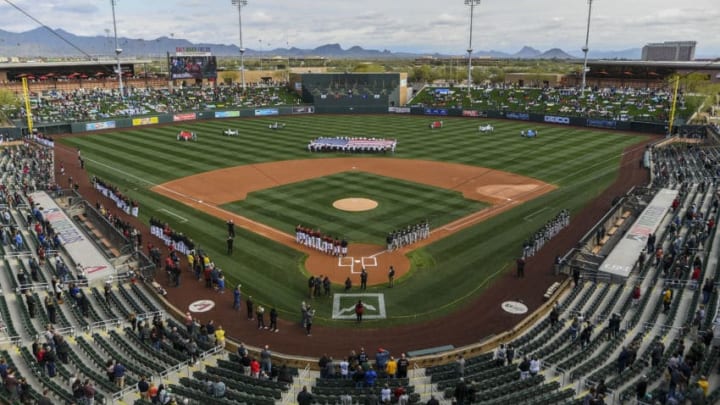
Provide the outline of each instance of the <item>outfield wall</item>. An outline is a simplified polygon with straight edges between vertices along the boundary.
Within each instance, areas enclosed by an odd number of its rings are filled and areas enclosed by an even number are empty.
[[[614,130],[638,132],[643,133],[666,134],[666,123],[604,120],[575,117],[571,117],[504,111],[488,111],[436,108],[413,107],[365,108],[360,109],[340,106],[332,111],[327,109],[317,110],[315,105],[296,106],[244,108],[170,114],[166,113],[130,118],[122,118],[67,124],[54,124],[49,134],[66,133],[79,133],[113,129],[130,128],[149,125],[178,123],[186,121],[237,118],[287,116],[320,112],[344,114],[381,113],[419,115],[436,118],[447,117],[456,117],[515,120],[520,121],[526,121],[529,125],[537,123]],[[42,133],[44,127],[39,127]]]

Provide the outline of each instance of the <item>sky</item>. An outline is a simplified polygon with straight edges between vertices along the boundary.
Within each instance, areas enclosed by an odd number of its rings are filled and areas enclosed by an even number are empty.
[[[265,50],[281,47],[311,48],[330,43],[339,43],[344,49],[356,45],[371,49],[424,53],[463,54],[469,46],[470,9],[465,0],[438,1],[420,0],[364,0],[360,1],[326,0],[248,0],[242,10],[243,44],[245,48]],[[720,57],[720,10],[717,0],[593,0],[589,49],[594,50],[621,50],[640,47],[649,42],[693,40],[698,42],[696,56]],[[499,50],[513,53],[526,44],[542,51],[556,47],[578,54],[584,43],[589,0],[483,0],[474,10],[472,47],[476,50]],[[238,9],[227,0],[115,0],[118,35],[132,38],[153,39],[163,36],[188,39],[193,42],[239,44]],[[81,35],[112,35],[112,0],[10,0],[50,27]],[[0,0],[0,27],[6,31],[19,32],[37,28],[37,24],[8,5],[7,1]]]

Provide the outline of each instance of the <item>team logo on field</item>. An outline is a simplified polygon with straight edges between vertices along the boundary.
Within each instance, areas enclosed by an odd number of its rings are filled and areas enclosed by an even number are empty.
[[[524,304],[520,302],[514,301],[506,301],[501,304],[502,309],[507,312],[513,314],[519,315],[524,314],[528,312],[528,307]]]
[[[334,294],[332,319],[356,319],[355,307],[359,299],[363,302],[364,310],[363,319],[384,319],[387,317],[384,299],[384,294],[376,293],[344,293],[340,294]]]
[[[199,300],[190,304],[188,308],[189,311],[195,313],[201,313],[210,311],[215,306],[215,302],[211,300]]]

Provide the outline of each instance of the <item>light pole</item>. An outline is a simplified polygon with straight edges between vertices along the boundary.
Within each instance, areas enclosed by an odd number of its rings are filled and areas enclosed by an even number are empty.
[[[240,59],[241,67],[240,65],[241,73],[241,80],[243,92],[246,88],[244,67],[244,58],[245,48],[243,47],[242,26],[242,7],[247,5],[247,0],[231,0],[233,5],[237,6],[238,10],[238,16],[239,38],[239,47]]]
[[[124,92],[122,78],[122,72],[120,60],[120,54],[122,53],[122,49],[118,47],[117,28],[115,12],[115,8],[116,0],[109,0],[111,1],[113,21],[114,32],[115,50],[117,65],[117,70],[119,89],[121,99],[125,98],[124,97]]]
[[[482,0],[464,0],[465,5],[470,6],[470,23],[469,40],[469,44],[467,49],[468,57],[468,84],[467,93],[468,99],[471,99],[472,71],[472,59],[471,57],[473,49],[472,50],[473,26],[473,21],[474,7],[480,4]]]
[[[588,48],[591,17],[592,4],[593,0],[588,0],[588,13],[586,33],[585,44],[582,50],[584,54],[584,62],[583,66],[582,79],[581,92],[583,96],[585,91],[586,83],[586,74],[588,70],[587,66],[588,60],[588,56],[589,46]]]

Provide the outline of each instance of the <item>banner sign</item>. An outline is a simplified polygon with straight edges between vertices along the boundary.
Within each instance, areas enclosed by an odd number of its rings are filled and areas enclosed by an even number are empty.
[[[469,117],[478,117],[487,118],[487,113],[483,112],[484,111],[472,110],[463,110],[462,112],[462,116]]]
[[[152,117],[150,117],[136,118],[132,119],[132,126],[138,126],[145,125],[158,124],[159,120],[160,119],[156,116]]]
[[[175,51],[176,56],[212,56],[211,47],[176,47],[176,53]]]
[[[227,118],[240,117],[240,111],[235,110],[237,111],[216,111],[215,114],[215,118]]]
[[[315,112],[314,106],[295,106],[297,107],[292,107],[292,114],[311,114]]]
[[[411,110],[411,108],[409,107],[389,107],[388,112],[391,113],[406,114],[410,114]]]
[[[616,128],[617,124],[617,122],[613,120],[588,119],[587,122],[587,127],[608,128]]]
[[[279,110],[275,108],[267,108],[265,109],[255,109],[254,114],[255,112],[255,116],[268,116],[279,115]]]
[[[568,125],[570,124],[570,118],[568,117],[554,116],[550,116],[546,115],[545,117],[544,115],[544,122],[549,123]]]
[[[113,129],[117,126],[115,121],[107,121],[105,122],[86,123],[86,131],[100,130],[105,129]]]
[[[181,114],[177,114],[173,115],[173,121],[178,122],[178,121],[182,121],[195,120],[196,118],[196,113],[185,113]]]
[[[427,115],[437,115],[444,116],[448,115],[448,111],[447,109],[429,108],[425,108],[424,110],[424,114]]]
[[[511,119],[527,121],[530,119],[529,114],[525,113],[521,113],[509,112],[505,114],[506,119]]]

